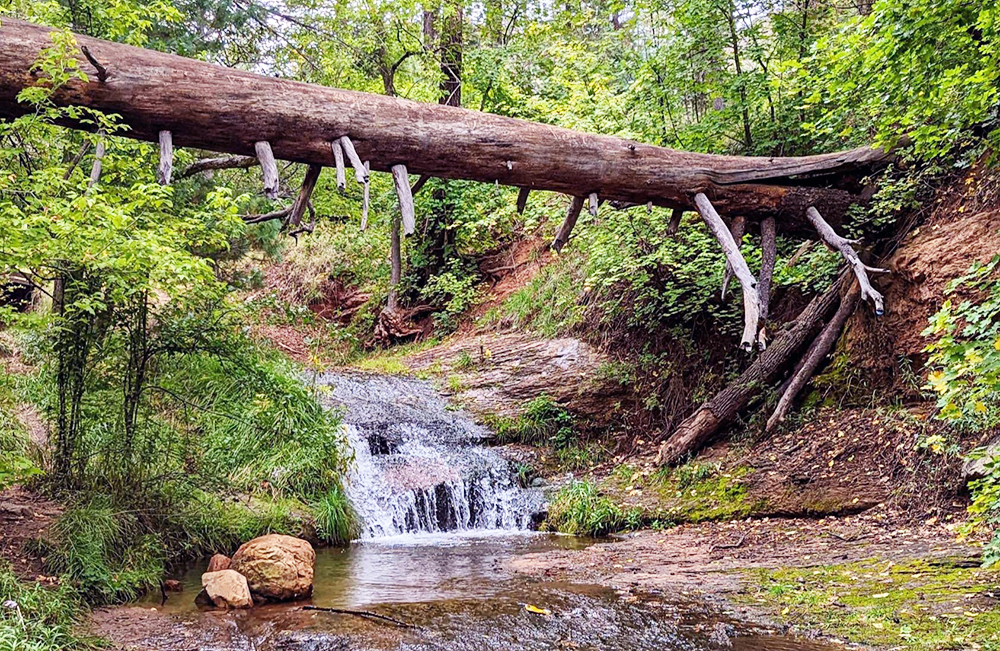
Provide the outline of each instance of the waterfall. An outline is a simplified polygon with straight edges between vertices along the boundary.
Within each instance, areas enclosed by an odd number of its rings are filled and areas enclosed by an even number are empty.
[[[461,411],[450,408],[428,382],[411,378],[327,373],[318,379],[326,388],[328,406],[342,409],[346,436],[354,451],[355,462],[346,482],[346,490],[364,523],[363,539],[372,539],[409,533],[478,530],[523,530],[530,527],[533,517],[543,509],[544,501],[540,491],[520,488],[512,464],[481,443],[489,434]]]

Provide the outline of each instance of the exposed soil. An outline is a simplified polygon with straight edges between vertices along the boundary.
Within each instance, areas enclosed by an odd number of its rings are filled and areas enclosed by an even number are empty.
[[[62,513],[62,506],[22,487],[14,486],[0,492],[0,530],[3,534],[0,538],[0,557],[8,561],[19,578],[26,580],[36,580],[48,583],[56,583],[56,577],[49,577],[44,574],[44,560],[27,551],[26,547],[31,541],[44,536],[47,529],[55,518]]]

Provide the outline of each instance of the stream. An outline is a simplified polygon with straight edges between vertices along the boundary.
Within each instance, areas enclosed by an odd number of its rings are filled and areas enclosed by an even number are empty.
[[[531,531],[547,506],[542,489],[521,489],[511,464],[483,443],[489,433],[443,400],[429,383],[409,378],[328,373],[317,378],[329,407],[343,410],[345,432],[355,452],[355,463],[346,487],[365,524],[361,538],[347,547],[318,549],[312,605],[376,613],[409,624],[413,629],[369,618],[301,609],[302,603],[269,605],[238,612],[199,611],[194,603],[205,562],[195,564],[179,577],[185,589],[163,603],[151,597],[141,605],[172,617],[170,630],[160,632],[147,648],[260,649],[317,651],[346,649],[439,650],[591,649],[612,651],[721,649],[809,651],[836,648],[728,620],[704,603],[678,595],[623,595],[605,587],[535,579],[510,571],[508,561],[522,554],[587,547],[593,540]]]

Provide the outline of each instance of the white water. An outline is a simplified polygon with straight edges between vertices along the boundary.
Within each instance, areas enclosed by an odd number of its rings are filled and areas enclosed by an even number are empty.
[[[355,454],[355,464],[345,486],[364,523],[363,539],[376,539],[412,533],[431,533],[481,530],[506,531],[528,530],[533,516],[544,508],[541,491],[521,488],[509,462],[479,443],[489,434],[459,410],[450,409],[429,383],[409,378],[327,373],[318,380],[329,387],[329,405],[344,408],[344,429]]]

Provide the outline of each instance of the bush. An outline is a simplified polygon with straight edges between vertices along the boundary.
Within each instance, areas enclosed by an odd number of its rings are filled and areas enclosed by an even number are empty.
[[[559,531],[572,534],[598,536],[629,528],[636,528],[641,524],[638,510],[626,511],[605,496],[601,495],[595,485],[589,481],[576,481],[561,488],[551,503],[548,516],[548,524]]]

